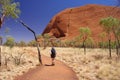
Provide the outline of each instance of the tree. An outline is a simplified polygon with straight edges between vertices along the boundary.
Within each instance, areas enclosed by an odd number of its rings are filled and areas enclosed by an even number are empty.
[[[39,63],[42,64],[42,61],[40,51],[39,44],[37,40],[37,37],[35,31],[34,31],[27,25],[22,21],[20,20],[17,21],[20,23],[32,33],[33,33],[36,43],[36,46],[38,51],[38,55]]]
[[[28,46],[32,46],[35,47],[36,46],[36,42],[37,41],[33,40],[29,42],[28,45]]]
[[[86,47],[93,48],[94,48],[94,41],[92,37],[88,37],[86,41]]]
[[[4,21],[5,17],[10,18],[8,17],[14,18],[18,18],[18,14],[20,14],[19,5],[19,3],[17,2],[12,1],[14,0],[0,0],[0,16],[1,14],[0,21],[0,28],[1,28]]]
[[[109,53],[110,59],[112,57],[111,54],[111,36],[112,28],[111,21],[111,17],[106,17],[108,18],[102,18],[100,21],[100,26],[101,24],[104,31],[105,31],[107,36],[108,36],[108,40],[109,44],[108,42],[109,46]]]
[[[112,31],[114,35],[115,39],[116,47],[116,52],[117,56],[119,52],[118,51],[118,50],[120,46],[119,38],[118,38],[120,35],[119,36],[120,30],[119,32],[120,24],[120,20],[116,18],[112,17],[110,17],[111,21]]]
[[[2,37],[0,35],[0,67],[1,65],[1,49],[2,41]]]
[[[19,3],[18,2],[14,2],[13,0],[0,0],[0,29],[2,27],[2,24],[3,24],[5,17],[9,18],[8,17],[11,17],[11,18],[18,18],[18,15],[20,13],[20,10],[19,10]],[[0,57],[1,57],[1,54],[0,54]],[[1,59],[1,58],[0,58]],[[1,60],[0,61],[1,61]]]
[[[99,34],[99,38],[101,39],[101,42],[99,42],[99,47],[104,47],[104,38],[106,37],[106,33],[104,32],[103,32]]]
[[[42,37],[41,33],[40,35],[37,35],[37,39],[41,39]]]
[[[119,50],[120,46],[120,41],[119,43],[120,39],[120,25],[117,30],[117,34],[116,32],[117,36],[118,42],[118,54],[117,54],[120,58],[120,51],[119,53],[120,48]]]
[[[91,35],[91,30],[87,27],[82,27],[78,30],[80,31],[80,36],[79,36],[82,41],[84,50],[84,54],[86,54],[86,44],[87,38],[88,40]]]
[[[43,34],[39,34],[38,36],[37,34],[37,40],[39,44],[41,47],[44,46],[44,39],[42,35]]]
[[[7,37],[6,40],[7,41],[3,44],[10,47],[11,48],[14,46],[15,42],[13,37]]]
[[[22,47],[26,46],[26,43],[24,41],[20,41],[18,44],[18,46]]]
[[[50,35],[47,33],[43,35],[44,41],[44,50],[46,47],[49,43]]]

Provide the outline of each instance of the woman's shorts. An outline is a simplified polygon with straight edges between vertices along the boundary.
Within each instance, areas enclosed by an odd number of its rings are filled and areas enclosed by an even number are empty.
[[[51,58],[55,58],[57,56],[55,54],[51,54]]]

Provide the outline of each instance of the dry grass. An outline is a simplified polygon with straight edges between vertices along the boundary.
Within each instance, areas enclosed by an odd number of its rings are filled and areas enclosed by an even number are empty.
[[[86,55],[84,55],[83,49],[73,48],[56,48],[57,54],[56,60],[57,59],[63,62],[69,66],[73,68],[73,69],[76,73],[79,78],[79,80],[120,80],[120,75],[119,77],[120,71],[120,62],[117,58],[114,51],[112,53],[113,58],[111,59],[108,58],[108,51],[103,49],[88,49]],[[22,56],[20,65],[15,65],[14,61],[11,57],[8,61],[8,66],[7,68],[4,66],[0,68],[0,79],[3,80],[13,80],[14,77],[18,75],[20,75],[27,71],[31,68],[35,67],[38,63],[38,61],[37,54],[33,54],[38,51],[35,49],[37,48],[29,47],[24,48],[20,48],[14,47],[16,48],[11,49],[4,47],[1,49],[3,50],[2,52],[7,54],[9,56],[11,54],[13,54],[13,56],[18,56],[18,53],[25,53]],[[47,56],[50,56],[50,49],[52,48],[47,48],[45,49],[41,48],[41,53]],[[4,58],[2,60],[4,63]]]
[[[27,71],[31,68],[35,67],[38,63],[37,58],[36,60],[37,56],[33,55],[35,56],[31,55],[34,53],[28,50],[30,50],[32,49],[28,47],[26,48],[22,48],[16,47],[11,49],[7,47],[2,47],[2,67],[0,67],[0,80],[13,80],[14,77],[18,75],[21,75]],[[5,56],[10,59],[7,60],[7,67],[5,64]],[[16,61],[14,60],[19,60],[20,57],[20,63],[19,62],[19,61],[14,62]],[[21,55],[21,59],[20,56],[20,54]]]
[[[87,53],[88,54],[84,55],[83,49],[71,48],[56,48],[57,52],[57,59],[60,60],[68,65],[73,68],[73,69],[76,73],[79,78],[79,80],[120,80],[120,62],[117,58],[117,56],[116,56],[114,51],[112,52],[113,54],[112,53],[113,58],[111,59],[108,58],[108,50],[100,49],[89,49],[88,48]],[[44,53],[48,53],[46,54],[44,55],[46,55],[50,56],[49,55],[50,48],[47,48]]]

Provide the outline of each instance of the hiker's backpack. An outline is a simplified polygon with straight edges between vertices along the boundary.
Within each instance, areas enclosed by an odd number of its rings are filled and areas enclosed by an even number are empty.
[[[56,52],[54,48],[52,48],[51,51],[52,54],[56,54]]]

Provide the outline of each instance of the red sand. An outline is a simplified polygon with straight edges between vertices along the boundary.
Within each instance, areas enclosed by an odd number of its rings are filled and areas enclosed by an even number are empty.
[[[63,63],[57,60],[54,62],[56,63],[55,66],[51,66],[50,63],[51,65],[51,59],[45,56],[43,56],[43,66],[39,66],[34,69],[31,69],[26,73],[22,75],[15,78],[15,80],[78,80],[78,79],[74,71],[69,67]]]

